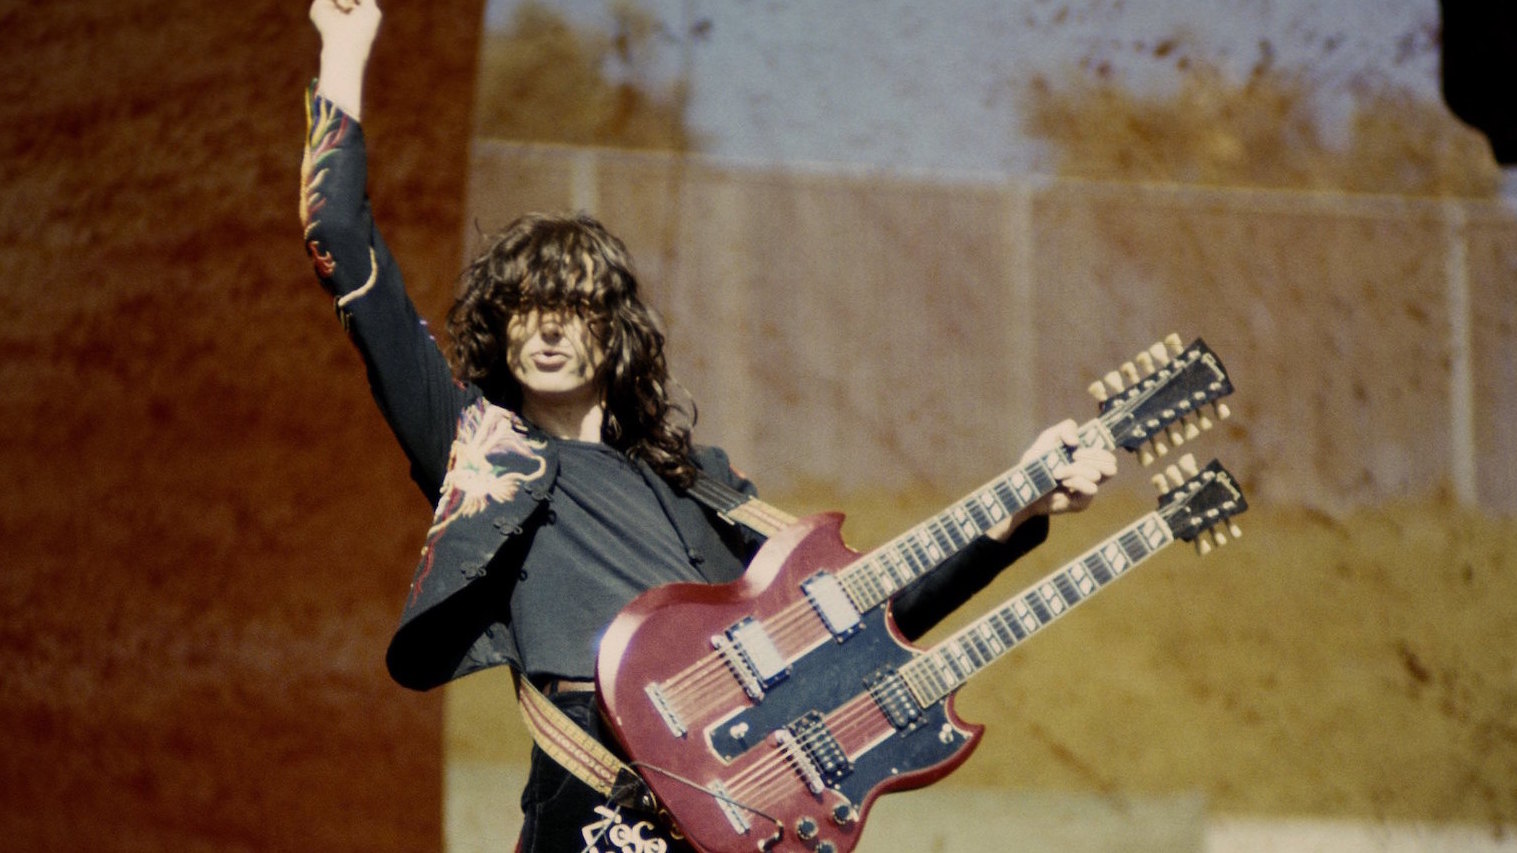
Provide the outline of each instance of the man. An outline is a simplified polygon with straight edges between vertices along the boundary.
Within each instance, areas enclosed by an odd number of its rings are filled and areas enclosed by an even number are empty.
[[[642,303],[626,247],[589,216],[527,215],[508,225],[469,266],[447,322],[455,373],[411,304],[394,260],[373,225],[365,192],[365,154],[360,120],[364,68],[381,19],[376,0],[314,0],[309,13],[322,38],[319,84],[310,94],[301,206],[307,250],[365,364],[376,401],[411,463],[412,476],[436,510],[387,661],[394,679],[413,689],[428,689],[486,667],[509,664],[596,738],[609,744],[594,705],[593,682],[597,638],[617,612],[641,591],[673,581],[726,582],[739,577],[763,538],[722,521],[692,496],[688,488],[701,476],[750,496],[755,489],[731,469],[720,449],[693,446],[687,416],[669,398],[662,334],[655,314]],[[1072,462],[1054,472],[1060,486],[1043,500],[1002,521],[893,601],[898,624],[908,636],[918,636],[1046,536],[1048,514],[1083,509],[1116,466],[1110,452],[1078,447],[1073,421],[1043,432],[1028,454],[1040,454],[1060,444],[1072,449]],[[523,794],[523,851],[594,849],[595,807],[605,800],[534,748],[529,783]],[[665,836],[665,849],[684,849]]]

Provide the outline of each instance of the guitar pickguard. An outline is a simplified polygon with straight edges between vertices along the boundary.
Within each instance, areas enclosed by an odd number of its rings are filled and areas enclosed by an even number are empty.
[[[859,628],[843,641],[830,641],[791,663],[790,678],[767,691],[762,704],[743,707],[708,727],[705,732],[709,746],[718,758],[729,762],[761,743],[769,733],[782,728],[810,710],[835,708],[868,689],[871,677],[881,670],[892,668],[910,659],[912,651],[902,646],[888,627],[884,608],[878,608],[864,616]]]
[[[753,617],[774,625],[787,620],[778,614],[801,597],[796,591],[819,569],[841,565],[856,556],[840,539],[841,515],[809,517],[767,545],[743,579],[728,585],[677,584],[646,593],[614,622],[603,639],[598,684],[603,712],[629,753],[640,758],[639,770],[689,839],[701,850],[752,851],[777,833],[774,851],[811,850],[828,840],[839,850],[852,850],[871,802],[886,791],[929,785],[968,758],[981,727],[964,725],[953,715],[951,696],[922,708],[907,699],[904,687],[886,693],[883,705],[871,693],[880,678],[922,651],[905,645],[891,625],[886,607],[870,609],[840,638],[828,638],[790,659],[784,678],[763,678],[761,702],[746,694],[728,670],[738,660],[710,650],[695,663],[664,651],[688,647],[695,636],[730,641],[729,628]],[[822,620],[807,603],[789,612],[795,621]]]

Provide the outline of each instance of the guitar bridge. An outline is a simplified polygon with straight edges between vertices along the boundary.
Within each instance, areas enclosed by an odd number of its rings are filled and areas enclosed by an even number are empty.
[[[664,722],[675,737],[682,737],[686,734],[687,729],[680,717],[676,714],[660,686],[655,683],[650,683],[645,688],[646,694]]]
[[[720,783],[712,783],[708,789],[716,801],[735,832],[739,834],[746,834],[752,825],[745,814],[745,810],[736,803]]]

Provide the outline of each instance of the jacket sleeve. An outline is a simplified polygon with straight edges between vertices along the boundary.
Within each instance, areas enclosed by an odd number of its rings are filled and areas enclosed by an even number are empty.
[[[410,461],[412,477],[434,506],[439,496],[459,411],[479,396],[479,390],[455,382],[446,360],[406,292],[401,273],[374,224],[366,188],[366,153],[362,128],[357,121],[315,93],[314,83],[307,93],[307,133],[302,163],[300,208],[306,248],[321,284],[334,299],[338,316],[364,361],[374,399]]]
[[[1008,541],[1003,543],[982,535],[934,570],[926,573],[897,594],[892,601],[892,614],[897,627],[908,640],[916,640],[994,580],[1002,570],[1040,544],[1048,537],[1049,517],[1040,515],[1027,520],[1014,531]]]

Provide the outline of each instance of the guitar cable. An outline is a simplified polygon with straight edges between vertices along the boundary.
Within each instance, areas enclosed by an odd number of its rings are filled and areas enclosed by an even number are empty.
[[[664,776],[732,806],[769,821],[778,829],[783,830],[783,824],[781,820],[749,804],[737,800],[720,791],[708,788],[671,770],[641,761],[633,761],[631,765],[641,771],[648,770],[657,772]]]

